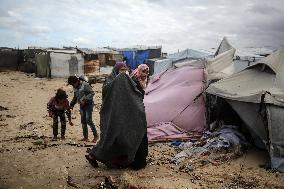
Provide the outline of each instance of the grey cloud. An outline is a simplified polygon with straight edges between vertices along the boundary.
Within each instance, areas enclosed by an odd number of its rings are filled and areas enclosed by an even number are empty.
[[[52,44],[68,44],[72,44],[85,45],[89,47],[100,46],[112,46],[123,47],[140,44],[143,45],[163,45],[164,50],[169,51],[185,48],[211,48],[217,46],[224,35],[228,36],[229,40],[238,45],[248,45],[252,43],[255,45],[264,45],[269,44],[278,45],[283,42],[284,25],[282,23],[284,19],[284,2],[280,0],[272,0],[268,2],[264,0],[241,0],[237,1],[231,0],[178,0],[174,1],[170,0],[122,0],[118,1],[112,0],[87,0],[83,1],[69,0],[54,1],[32,0],[19,3],[15,1],[2,0],[0,3],[0,29],[5,28],[11,31],[11,33],[20,33],[23,41],[28,35],[45,42],[43,38],[47,36],[52,40]],[[8,11],[13,11],[16,15],[10,15]]]
[[[268,5],[267,5],[255,4],[257,5],[253,5],[252,8],[251,6],[249,10],[255,13],[268,15],[277,13],[281,13],[282,11],[279,9],[272,7]]]

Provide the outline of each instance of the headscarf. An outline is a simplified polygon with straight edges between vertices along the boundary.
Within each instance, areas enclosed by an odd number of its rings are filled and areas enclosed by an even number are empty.
[[[141,64],[132,72],[131,76],[137,79],[139,82],[142,88],[145,89],[147,85],[147,83],[148,77],[145,78],[141,78],[142,71],[147,70],[149,71],[149,67],[145,64]]]
[[[119,72],[119,71],[122,67],[126,67],[127,69],[127,65],[123,62],[117,62],[114,67],[114,69],[117,75]]]
[[[103,84],[102,89],[102,97],[103,99],[110,85],[114,80],[119,73],[119,71],[122,67],[126,67],[127,69],[127,65],[123,62],[117,62],[114,66],[110,75],[108,76]]]

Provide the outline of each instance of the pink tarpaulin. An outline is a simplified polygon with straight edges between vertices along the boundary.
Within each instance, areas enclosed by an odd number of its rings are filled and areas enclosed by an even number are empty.
[[[204,131],[203,130],[205,123],[205,106],[203,96],[201,95],[203,88],[203,67],[200,63],[195,66],[187,66],[176,69],[171,69],[164,73],[157,79],[153,79],[148,86],[146,92],[144,102],[146,111],[148,130],[148,137],[149,141],[171,139],[184,139],[189,137],[188,133]]]

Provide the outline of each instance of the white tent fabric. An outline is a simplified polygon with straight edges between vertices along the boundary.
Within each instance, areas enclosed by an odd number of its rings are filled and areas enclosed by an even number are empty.
[[[155,61],[154,66],[154,71],[153,75],[157,75],[155,74],[161,73],[172,67],[173,63],[174,62],[170,59],[161,59],[163,60],[159,60]]]
[[[174,67],[177,68],[183,67],[186,66],[190,66],[194,65],[198,62],[200,61],[197,60],[188,60],[180,62],[174,64]]]
[[[76,54],[64,53],[51,52],[50,55],[50,60],[51,77],[67,77],[71,75],[83,75],[84,73],[84,59],[81,54],[77,53]]]
[[[216,56],[225,52],[228,51],[228,50],[233,48],[232,46],[228,41],[226,37],[224,37],[221,42],[216,52],[215,51],[215,56]]]
[[[190,60],[194,59],[195,60],[208,58],[206,57],[210,56],[206,53],[190,49],[187,49],[177,53],[171,54],[165,59],[155,61],[154,66],[154,71],[153,75],[155,75],[163,72],[172,67],[174,63],[182,60],[186,60],[186,59]]]
[[[226,37],[224,37],[219,46],[215,54],[215,58],[207,59],[207,65],[206,63],[205,73],[207,81],[207,83],[211,83],[209,82],[213,80],[218,80],[226,77],[236,72],[236,71],[235,67],[233,63],[234,55],[236,51],[236,49],[231,46]]]
[[[186,49],[182,51],[177,53],[171,54],[167,57],[170,59],[174,62],[185,59],[203,59],[209,56],[207,55],[209,54],[202,52],[191,49]]]
[[[247,102],[260,103],[261,101],[261,96],[265,95],[264,102],[280,106],[284,106],[284,90],[283,86],[284,74],[284,48],[280,48],[280,49],[269,56],[259,61],[256,65],[249,67],[250,68],[238,73],[231,76],[223,80],[217,82],[211,85],[207,90],[208,93],[217,95],[224,98]],[[267,71],[261,71],[262,69],[261,64],[264,64],[273,70],[275,72]]]
[[[218,79],[221,79],[234,73],[233,60],[235,49],[233,48],[230,49],[222,53],[211,59],[208,59],[207,62],[205,72],[207,76],[207,81]]]

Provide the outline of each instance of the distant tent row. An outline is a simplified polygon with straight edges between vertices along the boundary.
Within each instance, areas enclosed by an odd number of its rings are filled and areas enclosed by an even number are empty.
[[[83,48],[65,48],[61,49],[55,48],[49,48],[31,47],[31,48],[22,50],[7,48],[0,48],[0,70],[17,70],[22,71],[28,73],[35,73],[37,77],[67,77],[70,75],[94,74],[95,72],[99,71],[101,66],[114,65],[116,61],[122,61],[122,56],[119,52],[112,50],[104,48],[89,49]]]

